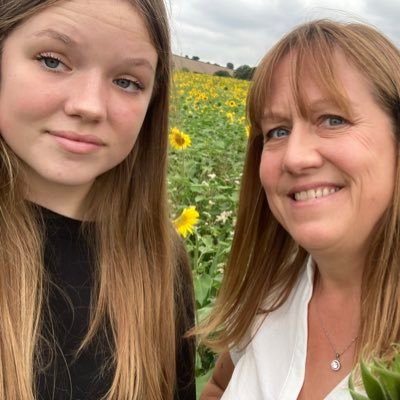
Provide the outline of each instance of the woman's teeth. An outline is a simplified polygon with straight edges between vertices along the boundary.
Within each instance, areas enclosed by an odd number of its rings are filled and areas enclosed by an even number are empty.
[[[293,198],[297,201],[306,201],[328,196],[340,190],[339,188],[327,187],[321,187],[321,188],[306,190],[308,191],[303,191],[294,193]]]

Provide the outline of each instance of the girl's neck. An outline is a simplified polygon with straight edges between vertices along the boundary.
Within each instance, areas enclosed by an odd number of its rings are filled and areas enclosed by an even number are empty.
[[[85,212],[87,207],[86,200],[92,184],[92,182],[86,185],[74,186],[61,185],[41,179],[35,174],[28,173],[26,179],[28,183],[27,200],[57,213],[74,219],[84,219]]]

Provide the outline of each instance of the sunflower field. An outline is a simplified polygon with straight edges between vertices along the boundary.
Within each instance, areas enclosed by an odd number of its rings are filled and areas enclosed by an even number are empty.
[[[192,262],[198,320],[202,319],[210,310],[214,302],[222,277],[223,270],[230,249],[235,221],[235,213],[247,139],[248,131],[245,114],[245,105],[249,82],[235,79],[178,71],[174,75],[174,87],[171,108],[170,133],[169,176],[168,181],[169,185],[170,205],[176,229],[184,239]],[[199,345],[196,362],[197,388],[199,392],[209,377],[216,357],[213,353]]]

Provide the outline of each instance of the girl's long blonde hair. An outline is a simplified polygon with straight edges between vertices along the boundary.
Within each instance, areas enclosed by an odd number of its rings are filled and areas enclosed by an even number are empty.
[[[349,109],[345,91],[335,73],[335,53],[338,49],[365,77],[379,106],[392,118],[394,131],[398,144],[400,137],[400,52],[387,38],[370,26],[359,23],[346,23],[329,20],[318,20],[301,25],[285,36],[268,52],[257,68],[249,94],[247,106],[251,129],[241,186],[237,223],[231,253],[217,301],[211,317],[197,330],[215,350],[224,351],[230,346],[243,344],[244,338],[256,315],[262,313],[266,315],[281,306],[287,299],[305,265],[307,252],[298,246],[273,216],[259,178],[259,168],[263,146],[261,122],[266,108],[270,106],[271,81],[281,60],[290,53],[292,89],[301,113],[306,113],[306,100],[302,96],[302,77],[306,74],[313,76],[324,92],[346,113]],[[380,222],[369,250],[363,276],[361,306],[361,325],[355,360],[359,359],[362,352],[366,355],[390,356],[392,344],[400,340],[400,165],[397,160],[396,178],[392,203]],[[272,295],[273,300],[268,309],[261,308],[266,297]]]
[[[106,399],[125,400],[169,400],[173,398],[176,378],[176,343],[181,332],[175,326],[185,327],[184,302],[191,299],[190,288],[181,287],[180,281],[190,282],[187,257],[169,221],[166,197],[166,170],[168,135],[168,117],[171,62],[170,39],[165,6],[162,0],[129,0],[134,8],[142,15],[158,55],[155,90],[134,149],[121,164],[96,179],[88,198],[88,211],[85,219],[95,221],[94,228],[87,230],[91,237],[98,264],[90,327],[82,346],[88,345],[97,332],[107,329],[113,354],[110,366],[114,372],[114,378]],[[43,265],[43,236],[32,205],[25,201],[23,169],[20,161],[0,137],[0,385],[0,398],[10,400],[31,400],[35,398],[35,370],[40,367],[40,349],[42,330],[42,318],[46,300],[46,276]],[[58,2],[60,0],[6,0],[0,2],[0,47],[14,28],[32,15]]]

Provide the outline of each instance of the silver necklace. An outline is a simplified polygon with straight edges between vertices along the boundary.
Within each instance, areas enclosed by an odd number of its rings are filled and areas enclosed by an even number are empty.
[[[352,345],[357,339],[358,335],[354,337],[348,345],[340,352],[337,351],[334,346],[330,336],[324,325],[320,314],[318,305],[318,301],[316,301],[316,305],[317,315],[322,329],[335,355],[335,357],[330,363],[330,367],[333,371],[338,372],[341,368],[341,363],[340,358]]]

